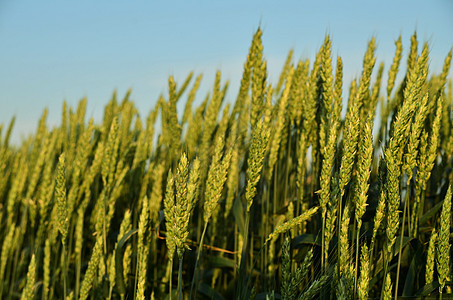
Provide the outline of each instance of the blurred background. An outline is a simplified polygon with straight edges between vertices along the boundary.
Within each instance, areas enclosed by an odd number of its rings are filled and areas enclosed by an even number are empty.
[[[411,36],[416,29],[420,43],[428,42],[430,46],[430,72],[440,72],[445,57],[453,45],[453,0],[339,1],[156,1],[64,1],[0,0],[0,122],[6,126],[15,114],[16,118],[12,139],[15,144],[34,131],[45,107],[49,109],[48,126],[59,124],[63,101],[74,107],[83,96],[88,98],[87,118],[102,119],[104,107],[116,89],[120,101],[130,87],[132,97],[143,119],[154,106],[160,94],[166,95],[168,76],[173,75],[180,85],[191,70],[204,76],[197,99],[200,103],[212,86],[216,70],[222,70],[222,81],[231,81],[226,101],[234,101],[239,87],[243,66],[253,34],[260,25],[263,31],[264,55],[268,62],[269,80],[275,83],[290,49],[294,49],[294,60],[308,58],[312,61],[327,34],[331,35],[333,41],[332,56],[342,56],[344,64],[344,91],[348,89],[350,81],[360,76],[362,60],[369,39],[374,36],[377,41],[377,65],[384,61],[387,72],[393,58],[396,38],[402,36],[404,53],[401,68],[405,67]]]

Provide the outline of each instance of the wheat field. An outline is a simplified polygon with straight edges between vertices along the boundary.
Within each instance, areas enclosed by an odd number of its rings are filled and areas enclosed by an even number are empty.
[[[416,33],[411,37],[410,48],[403,52],[401,37],[395,43],[395,53],[391,66],[377,63],[375,38],[368,42],[360,77],[344,83],[342,58],[331,56],[332,39],[327,35],[314,60],[295,61],[291,50],[275,85],[270,83],[262,43],[262,30],[255,32],[245,61],[239,90],[233,99],[227,99],[228,82],[217,72],[212,90],[195,106],[202,77],[189,74],[184,82],[177,84],[171,76],[168,81],[168,94],[160,96],[152,111],[143,119],[127,94],[120,100],[115,93],[105,107],[103,119],[98,123],[85,117],[86,98],[71,108],[64,102],[59,126],[49,128],[45,110],[34,133],[17,145],[8,143],[15,121],[0,125],[0,299],[379,299],[395,299],[399,297],[441,298],[452,292],[451,237],[451,185],[453,181],[453,110],[452,81],[448,76],[453,51],[447,52],[441,74],[432,74],[429,69],[429,48],[427,43],[419,44]],[[402,59],[407,59],[407,70],[400,68]],[[177,111],[177,103],[185,103],[184,111]]]

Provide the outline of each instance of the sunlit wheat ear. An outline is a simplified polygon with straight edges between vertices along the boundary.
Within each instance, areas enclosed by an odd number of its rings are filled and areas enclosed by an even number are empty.
[[[5,278],[4,279],[6,265],[12,249],[14,249],[13,244],[13,239],[16,231],[15,224],[11,224],[8,228],[8,232],[4,239],[2,243],[0,261],[0,280],[2,283]]]
[[[369,252],[366,243],[362,246],[361,250],[360,265],[360,275],[358,283],[358,297],[360,300],[364,300],[368,299],[368,293],[370,278],[370,269]]]
[[[83,244],[84,214],[84,210],[80,207],[77,212],[77,219],[75,227],[75,241],[74,254],[76,258],[77,262],[76,271],[76,296],[78,296],[81,270],[81,266],[82,254]],[[46,243],[48,242],[46,239]]]
[[[430,284],[434,279],[434,274],[435,256],[436,252],[435,251],[435,245],[437,241],[437,236],[438,236],[436,231],[435,228],[433,228],[430,239],[427,254],[427,258],[425,276],[425,284]]]
[[[417,58],[417,53],[418,45],[417,34],[414,30],[414,34],[411,37],[410,53],[409,53],[407,61],[408,74],[410,74],[415,67],[416,62]]]
[[[142,201],[143,205],[142,207],[142,211],[140,215],[138,231],[138,254],[139,256],[137,262],[138,276],[137,280],[138,282],[136,298],[141,300],[145,299],[145,290],[147,267],[147,261],[149,249],[146,242],[147,238],[149,221],[149,208],[148,210],[149,202],[146,196]]]
[[[341,108],[339,110],[341,114],[342,100],[343,80],[343,62],[341,57],[337,55],[337,60],[334,85],[333,95],[335,103]],[[339,109],[334,107],[334,109]]]
[[[166,106],[165,110],[162,111],[166,113],[162,115],[164,119],[165,117],[164,123],[168,128],[168,146],[172,148],[168,149],[171,151],[179,149],[181,133],[181,127],[178,121],[177,108],[176,106],[178,98],[176,92],[176,83],[171,75],[168,82],[169,89],[169,100]]]
[[[404,159],[403,169],[407,175],[407,181],[408,185],[410,184],[413,174],[415,168],[417,164],[417,157],[419,153],[420,136],[422,132],[425,122],[429,112],[428,103],[428,92],[426,92],[421,99],[419,107],[414,119],[407,146],[407,151],[404,156],[405,160]],[[413,213],[409,229],[412,236],[417,236],[418,232],[417,221],[418,223],[418,218],[417,214]],[[419,200],[416,196],[415,199],[412,211],[416,212]]]
[[[220,110],[224,97],[224,90],[228,85],[227,83],[222,91],[221,86],[221,73],[217,71],[212,94],[211,101],[207,104],[206,109],[204,113],[203,124],[203,128],[201,134],[201,140],[198,146],[199,150],[199,155],[201,162],[201,175],[202,181],[205,181],[207,174],[211,156],[214,154],[212,153],[213,147],[213,138],[215,130],[217,125],[217,121]],[[200,122],[200,120],[195,120],[195,122]]]
[[[330,120],[326,124],[328,127],[328,139],[323,150],[324,156],[322,163],[320,178],[321,189],[319,192],[319,198],[322,216],[323,227],[322,228],[322,237],[323,243],[322,248],[324,253],[322,255],[322,265],[324,268],[324,258],[328,258],[326,257],[328,250],[328,245],[333,234],[336,214],[336,209],[339,199],[337,190],[338,180],[334,181],[335,187],[335,191],[332,195],[332,173],[335,155],[337,147],[338,131],[340,124],[340,117],[341,107],[338,102],[335,102],[334,110],[331,116],[326,118]],[[327,218],[330,224],[326,224],[327,206],[329,205],[329,214]]]
[[[258,29],[254,35],[252,41],[247,57],[243,70],[239,91],[233,109],[232,116],[236,116],[236,114],[243,114],[244,107],[246,103],[246,99],[250,88],[251,79],[251,75],[254,64],[257,57],[256,53],[258,46],[261,42],[261,36],[262,34],[261,29]]]
[[[111,295],[116,284],[116,270],[115,259],[115,255],[114,253],[110,253],[109,256],[107,260],[108,262],[108,271],[109,291],[109,295]],[[73,299],[75,297],[70,297],[70,299]]]
[[[102,173],[101,171],[103,181],[106,186],[112,181],[113,177],[116,167],[118,154],[119,142],[120,142],[119,137],[119,123],[118,116],[115,116],[112,121],[112,123],[108,131],[107,141],[106,144],[104,156],[102,163]],[[107,130],[106,128],[103,130]]]
[[[97,234],[96,242],[89,261],[87,270],[86,270],[84,278],[81,285],[80,294],[80,299],[84,300],[88,298],[91,289],[93,285],[93,282],[95,278],[97,270],[99,266],[99,262],[102,256],[103,239],[101,234]]]
[[[316,120],[317,103],[318,85],[318,79],[320,75],[320,68],[322,60],[322,48],[317,52],[316,57],[313,63],[313,67],[309,75],[308,84],[308,88],[307,92],[308,96],[307,103],[307,112],[306,116],[307,118],[307,122],[310,127],[310,132],[313,132],[317,123]],[[316,138],[312,136],[311,141],[312,141]]]
[[[247,211],[249,211],[253,203],[253,199],[256,194],[256,186],[260,180],[261,174],[262,169],[264,164],[264,158],[269,139],[270,134],[270,130],[261,118],[257,124],[254,130],[252,135],[252,139],[249,152],[250,152],[247,162],[248,166],[247,173],[247,184],[246,191]]]
[[[386,91],[386,98],[381,101],[381,123],[379,136],[379,140],[384,139],[383,143],[387,136],[387,122],[388,118],[394,107],[395,100],[392,101],[391,96],[395,83],[396,76],[397,76],[400,63],[402,55],[402,48],[401,35],[395,43],[396,48],[392,64],[388,72],[388,77]]]
[[[65,166],[65,157],[64,153],[59,157],[59,161],[57,167],[57,172],[55,192],[56,196],[58,211],[58,229],[62,236],[62,243],[65,244],[69,226],[67,206],[66,191]]]
[[[217,206],[220,198],[222,194],[223,187],[225,182],[231,158],[232,151],[231,147],[222,159],[224,143],[224,137],[220,135],[216,143],[216,147],[210,168],[208,174],[206,185],[205,198],[204,211],[203,218],[205,223],[207,223]]]
[[[365,113],[368,113],[366,103],[363,102],[368,98],[371,79],[371,75],[376,61],[375,53],[376,49],[376,42],[374,36],[368,43],[367,51],[364,56],[363,61],[363,68],[358,89],[357,98],[357,102],[359,109],[363,107]]]
[[[276,252],[276,247],[277,241],[279,236],[274,236],[271,240],[269,244],[268,252],[269,254],[269,261],[274,261]],[[284,223],[285,219],[286,219],[284,215],[280,215],[282,216],[277,217],[275,223],[275,227],[277,227]],[[275,264],[269,264],[268,269],[268,271],[271,275],[277,269]]]
[[[402,44],[401,37],[400,35],[396,42],[395,43],[396,48],[395,53],[392,64],[390,68],[388,73],[387,92],[387,99],[390,99],[390,96],[394,86],[396,77],[397,76],[400,63],[402,55]]]
[[[323,258],[326,262],[328,261],[329,249],[330,243],[336,231],[335,228],[335,224],[337,219],[338,203],[333,203],[329,207],[326,214],[325,228],[324,237],[324,241]],[[338,188],[335,188],[334,195],[333,197],[338,197],[338,192],[339,194]],[[335,180],[334,184],[337,185],[338,179],[335,178]]]
[[[432,123],[432,130],[430,135],[425,128],[420,135],[420,140],[419,155],[417,160],[416,187],[416,199],[413,205],[413,214],[415,215],[413,223],[413,232],[417,234],[419,218],[422,214],[424,193],[427,187],[426,185],[431,176],[431,172],[434,166],[436,158],[438,157],[438,149],[440,142],[440,130],[442,110],[442,95],[437,100],[437,106],[435,112],[434,119]]]
[[[189,72],[189,73],[184,81],[179,88],[178,87],[176,93],[175,97],[177,102],[180,100],[182,95],[186,90],[190,83],[192,78],[193,78],[194,73],[193,71]]]
[[[333,81],[331,51],[331,41],[329,36],[326,36],[322,47],[320,51],[321,53],[321,66],[320,70],[322,82],[322,101],[320,109],[321,113],[321,122],[319,130],[319,135],[320,151],[323,156],[326,157],[325,151],[326,145],[326,141],[328,137],[330,124],[329,123],[331,116],[332,107],[333,99]]]
[[[274,238],[279,235],[286,232],[295,227],[299,225],[304,221],[310,218],[317,213],[319,207],[314,207],[309,210],[296,217],[295,218],[284,223],[276,227],[272,233],[268,236],[265,242],[266,243],[267,243]]]
[[[77,181],[81,179],[80,177],[86,172],[86,167],[93,150],[92,136],[95,128],[94,121],[93,119],[90,119],[87,127],[82,133],[79,139],[78,139],[76,148],[77,148],[75,159],[74,173],[74,181]]]
[[[187,200],[189,204],[189,209],[190,213],[192,213],[197,201],[199,193],[200,183],[201,185],[200,178],[200,161],[197,157],[192,163],[192,167],[190,171],[188,184],[187,187],[188,191],[187,192]]]
[[[322,218],[324,223],[327,210],[327,204],[336,205],[332,203],[337,199],[332,199],[331,192],[332,171],[337,145],[338,136],[341,119],[341,101],[342,79],[342,63],[341,58],[338,58],[335,82],[335,90],[333,90],[332,83],[333,85],[332,70],[330,52],[330,41],[326,36],[326,41],[325,41],[321,75],[323,82],[324,114],[322,120],[321,128],[325,128],[325,133],[321,133],[321,138],[326,135],[325,140],[321,145],[321,152],[323,155],[323,162],[320,176],[321,188],[319,193],[320,197],[320,204],[322,211]]]
[[[371,165],[373,157],[373,145],[372,132],[373,120],[372,116],[369,116],[364,128],[362,132],[361,140],[359,142],[358,152],[357,173],[357,177],[355,201],[355,219],[357,223],[357,233],[359,234],[361,228],[362,222],[362,217],[366,210],[367,204],[370,173],[371,173]]]
[[[48,297],[50,282],[50,270],[51,250],[51,244],[49,239],[46,239],[44,249],[43,270],[43,280],[42,295],[42,299],[47,299]]]
[[[147,118],[146,119],[146,126],[145,133],[146,137],[145,141],[146,144],[143,151],[146,151],[147,157],[150,155],[152,150],[153,150],[154,144],[153,142],[155,130],[155,124],[158,113],[158,109],[154,108],[155,109],[151,110]],[[157,107],[157,103],[156,106]]]
[[[350,206],[348,202],[344,209],[342,216],[341,224],[339,230],[340,230],[339,235],[339,242],[338,246],[339,256],[338,260],[339,266],[340,276],[345,274],[350,263],[349,237],[348,236],[349,231],[350,215]]]
[[[385,280],[383,293],[382,298],[382,299],[389,300],[393,299],[392,298],[392,281],[390,276],[390,272],[389,274],[388,272]]]
[[[374,113],[369,110],[366,116],[366,121],[362,130],[358,148],[357,168],[355,182],[355,193],[354,197],[355,207],[355,221],[357,225],[357,236],[352,238],[356,238],[356,244],[355,281],[357,281],[357,272],[359,260],[360,231],[362,226],[362,217],[365,213],[367,205],[369,184],[369,180],[371,172],[371,166],[373,159],[373,145],[372,132]],[[365,293],[367,296],[367,286],[362,282],[362,298],[366,298]],[[368,258],[368,249],[366,249],[367,260]],[[369,280],[368,278],[364,278],[363,280]],[[369,270],[365,271],[369,274]],[[366,267],[369,269],[369,265]]]
[[[284,64],[280,73],[279,79],[276,86],[275,85],[275,89],[273,92],[277,97],[280,93],[286,78],[290,69],[292,63],[294,52],[294,50],[292,49],[289,51]]]
[[[451,49],[448,53],[444,61],[442,72],[440,75],[440,85],[441,89],[444,88],[444,87],[447,82],[447,78],[451,64],[453,52],[453,49]]]
[[[184,152],[180,159],[175,176],[170,170],[168,176],[166,193],[164,203],[164,212],[166,221],[167,233],[166,243],[169,250],[169,257],[171,261],[174,256],[174,251],[177,250],[179,259],[181,258],[184,252],[188,247],[185,243],[189,233],[189,222],[192,205],[187,199],[188,161]]]
[[[385,151],[385,155],[387,170],[386,190],[388,203],[388,210],[389,214],[387,220],[387,254],[390,254],[396,238],[396,233],[399,227],[399,217],[400,193],[399,189],[400,185],[401,167],[403,160],[403,154],[400,147],[405,147],[409,133],[411,121],[417,106],[416,101],[426,77],[427,62],[428,52],[427,47],[425,47],[414,69],[410,74],[404,93],[405,100],[397,114],[393,127],[393,134]]]
[[[207,102],[209,98],[207,96],[198,108],[197,107],[192,115],[188,120],[187,131],[185,137],[185,142],[187,146],[188,153],[189,159],[198,154],[202,149],[200,144],[200,140],[202,136],[203,124],[200,120],[202,120],[206,109]]]
[[[421,102],[415,117],[410,133],[407,152],[405,154],[405,162],[402,168],[405,170],[408,177],[407,181],[409,182],[412,177],[414,169],[416,165],[416,160],[418,153],[419,138],[421,133],[427,116],[429,112],[428,109],[428,93],[425,93],[421,99]]]
[[[176,222],[175,212],[174,195],[174,181],[173,176],[170,170],[167,177],[167,185],[165,197],[164,202],[164,211],[167,228],[166,244],[168,249],[168,254],[169,260],[173,260],[176,249],[176,238],[174,233],[175,229],[174,227]]]
[[[131,258],[130,258],[132,254],[131,246],[129,243],[124,251],[123,255],[123,259],[120,263],[122,264],[123,274],[123,278],[124,282],[127,286],[128,280],[127,276],[129,272],[131,264]],[[118,241],[120,241],[127,233],[131,231],[132,227],[131,220],[131,211],[127,210],[124,215],[123,219],[120,226],[120,229],[118,237]],[[118,247],[118,244],[115,246]]]
[[[161,162],[154,168],[154,172],[152,174],[153,184],[149,201],[151,202],[149,204],[150,220],[152,224],[158,224],[159,211],[161,207],[163,201],[162,188],[164,178],[165,166],[165,162]]]
[[[192,104],[194,100],[202,79],[202,74],[198,75],[192,88],[189,94],[188,98],[186,102],[182,120],[182,124],[186,123],[192,115]]]
[[[379,66],[375,81],[371,88],[371,94],[368,100],[369,101],[365,101],[366,109],[367,112],[374,118],[376,114],[377,104],[380,97],[381,85],[382,80],[384,72],[384,64],[382,61],[379,65]]]
[[[290,89],[291,109],[289,112],[291,121],[295,124],[296,128],[301,128],[302,118],[304,107],[305,98],[304,100],[305,87],[308,75],[308,68],[303,60],[299,60],[295,69],[292,84]]]
[[[451,276],[450,267],[450,245],[449,241],[450,237],[451,215],[451,200],[452,196],[451,185],[450,185],[444,200],[440,220],[440,227],[438,236],[437,257],[437,264],[438,278],[440,286],[439,288],[439,292],[442,293],[445,286],[446,282],[450,280]]]
[[[35,255],[33,254],[28,268],[27,279],[26,285],[22,293],[21,299],[26,300],[35,298],[34,297],[34,288],[36,277],[36,268]]]
[[[250,123],[252,128],[254,128],[258,122],[261,117],[264,107],[264,100],[267,83],[266,84],[267,70],[267,66],[266,62],[263,58],[263,47],[261,37],[262,33],[259,28],[253,41],[253,50],[255,57],[251,77],[251,88],[252,96],[251,100],[250,117]]]
[[[2,144],[3,147],[6,148],[9,146],[9,143],[12,131],[16,120],[16,116],[13,116],[11,119],[9,124],[5,133],[5,135],[2,142],[0,138],[0,140]],[[1,133],[2,133],[3,125],[2,123],[0,126],[0,136],[2,136]]]
[[[233,202],[238,189],[239,177],[240,173],[239,166],[240,159],[239,148],[240,144],[237,140],[238,136],[238,122],[234,122],[231,128],[231,139],[236,142],[230,147],[232,147],[231,152],[232,150],[231,156],[230,165],[229,169],[227,173],[227,180],[226,184],[227,188],[227,193],[225,207],[224,218],[226,219],[230,213],[233,206]]]
[[[43,147],[37,155],[36,162],[35,160],[34,166],[31,170],[31,176],[29,176],[29,180],[26,188],[26,192],[25,199],[29,199],[33,203],[35,202],[31,199],[40,178],[41,173],[48,154],[54,146],[55,139],[52,135],[48,135],[50,136],[45,137]],[[31,216],[32,225],[33,227],[36,215],[36,206],[32,204],[33,205],[29,205],[29,212]]]
[[[351,177],[352,170],[356,156],[357,142],[359,134],[359,106],[356,100],[352,99],[353,102],[348,105],[348,111],[346,116],[343,142],[343,155],[341,159],[340,174],[339,179],[339,197],[341,198],[344,194],[344,188],[348,183]]]
[[[380,228],[385,216],[386,200],[386,194],[383,192],[381,192],[376,210],[376,213],[374,217],[374,223],[372,237],[370,248],[370,251],[373,251],[376,240],[377,235],[379,228]]]
[[[176,199],[176,205],[175,209],[176,217],[176,226],[175,231],[176,241],[178,256],[181,259],[184,252],[188,247],[185,243],[189,233],[189,222],[192,204],[188,201],[187,196],[188,166],[188,162],[187,157],[185,153],[183,153],[180,158],[175,177]]]
[[[188,165],[188,161],[187,156],[183,153],[178,164],[175,176],[176,201],[176,205],[178,206],[185,207],[190,207],[190,206],[187,202],[187,197],[188,189],[187,191],[188,172],[189,174]]]
[[[286,114],[287,114],[289,92],[291,87],[292,79],[294,73],[294,69],[290,68],[286,82],[285,88],[282,96],[279,100],[278,106],[278,110],[275,127],[273,125],[273,134],[272,141],[270,145],[269,162],[269,169],[271,173],[275,164],[277,160],[279,150],[282,137],[282,131],[284,130]]]

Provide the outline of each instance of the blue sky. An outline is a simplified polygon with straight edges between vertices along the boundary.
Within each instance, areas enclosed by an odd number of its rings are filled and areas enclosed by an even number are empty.
[[[453,1],[446,0],[340,1],[115,1],[42,1],[0,0],[0,123],[7,124],[13,115],[17,117],[13,140],[17,142],[23,135],[32,133],[45,107],[49,109],[48,125],[59,124],[63,99],[74,107],[83,96],[88,98],[88,116],[100,120],[104,107],[116,88],[121,99],[129,87],[142,117],[146,116],[155,104],[160,93],[166,93],[168,76],[173,75],[180,84],[190,71],[203,75],[202,89],[197,98],[201,100],[212,85],[216,70],[221,70],[223,80],[230,80],[230,87],[227,99],[233,100],[237,92],[243,65],[253,33],[260,24],[263,31],[264,56],[268,60],[270,81],[275,82],[288,52],[293,47],[296,59],[305,58],[312,59],[327,33],[333,38],[333,56],[342,56],[345,66],[345,84],[360,75],[362,59],[368,40],[374,35],[377,40],[377,60],[385,63],[387,71],[393,57],[395,40],[402,34],[405,61],[411,35],[416,28],[420,42],[428,41],[431,50],[430,70],[438,73],[446,55],[453,45]]]

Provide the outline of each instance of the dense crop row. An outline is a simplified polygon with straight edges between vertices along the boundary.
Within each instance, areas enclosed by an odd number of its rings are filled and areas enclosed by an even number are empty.
[[[0,137],[0,299],[118,299],[163,299],[172,294],[180,299],[333,299],[363,299],[381,297],[441,295],[451,291],[450,231],[451,227],[451,184],[453,179],[452,84],[447,78],[452,52],[448,53],[441,75],[430,74],[428,68],[428,44],[419,49],[416,33],[412,36],[403,81],[395,82],[403,54],[401,38],[397,40],[393,63],[388,68],[388,81],[382,89],[383,64],[376,67],[375,42],[372,38],[364,55],[362,75],[348,85],[349,93],[343,93],[343,66],[340,56],[332,64],[331,39],[327,36],[313,63],[306,60],[295,62],[290,51],[277,85],[269,84],[259,28],[254,36],[245,64],[239,91],[235,101],[224,101],[228,83],[223,83],[219,71],[212,90],[197,107],[192,108],[202,76],[192,80],[192,74],[179,86],[170,76],[167,96],[161,96],[146,120],[142,120],[128,93],[121,102],[114,96],[106,106],[103,120],[98,124],[85,118],[86,98],[75,108],[63,106],[61,126],[54,128],[47,127],[45,111],[34,134],[18,145],[8,145],[14,120]],[[177,102],[186,100],[184,112],[177,112]],[[347,105],[345,118],[341,115],[343,105]]]

